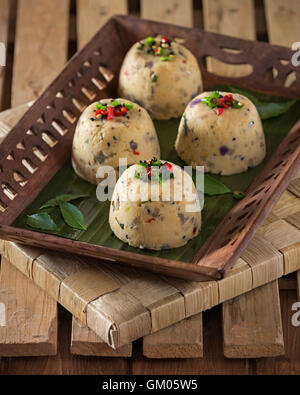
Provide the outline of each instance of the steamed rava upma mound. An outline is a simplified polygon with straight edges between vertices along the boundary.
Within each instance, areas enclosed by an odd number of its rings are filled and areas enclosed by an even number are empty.
[[[215,91],[213,92],[206,92],[193,99],[186,109],[181,121],[175,146],[179,156],[185,163],[194,167],[199,166],[204,166],[206,172],[210,172],[216,174],[227,175],[238,174],[258,165],[264,160],[266,153],[266,149],[265,138],[261,121],[257,110],[254,104],[247,98],[239,94],[234,94]]]
[[[98,183],[96,175],[100,166],[110,166],[116,169],[119,165],[119,158],[126,158],[129,165],[153,156],[159,157],[160,153],[159,141],[152,121],[146,110],[136,104],[124,99],[104,99],[99,102],[93,103],[84,111],[79,120],[76,129],[73,142],[72,155],[72,161],[73,167],[78,176],[94,184]]]
[[[202,92],[202,79],[200,70],[195,56],[187,49],[181,45],[164,37],[158,36],[157,38],[149,37],[133,45],[127,54],[124,61],[120,72],[119,83],[119,95],[129,99],[140,104],[147,109],[153,119],[164,120],[181,117],[185,108],[191,99]]]
[[[201,226],[201,214],[198,194],[191,178],[183,169],[172,163],[155,159],[141,162],[132,166],[125,171],[117,182],[113,195],[110,210],[109,222],[112,230],[117,237],[130,246],[155,250],[161,250],[179,247],[185,245],[188,241],[197,236]]]

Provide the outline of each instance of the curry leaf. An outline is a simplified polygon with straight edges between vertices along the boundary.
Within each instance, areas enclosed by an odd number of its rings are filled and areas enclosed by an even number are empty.
[[[35,214],[28,216],[27,217],[27,222],[26,220],[27,225],[33,228],[41,230],[53,232],[58,231],[58,228],[56,224],[53,220],[48,213],[44,212],[42,213]]]
[[[257,108],[259,113],[262,120],[266,120],[272,118],[277,117],[283,114],[289,110],[296,102],[296,100],[289,100],[291,101],[283,102],[279,102],[267,103],[262,102],[257,105]]]
[[[231,190],[225,185],[211,176],[205,173],[204,178],[204,193],[207,195],[211,196],[220,195],[228,193],[231,193]]]
[[[80,230],[87,230],[85,223],[84,217],[82,213],[77,207],[70,203],[62,201],[59,201],[59,206],[63,217],[65,222],[71,227]]]
[[[40,210],[42,210],[59,206],[59,202],[63,201],[64,202],[68,202],[81,198],[89,197],[89,195],[87,194],[64,194],[50,200],[40,207]]]

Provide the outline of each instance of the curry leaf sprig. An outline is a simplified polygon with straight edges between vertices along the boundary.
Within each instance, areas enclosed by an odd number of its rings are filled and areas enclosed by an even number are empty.
[[[58,226],[48,212],[42,210],[52,209],[53,208],[58,207],[65,222],[69,226],[75,229],[84,231],[88,229],[87,228],[82,212],[74,205],[68,202],[82,198],[86,198],[90,196],[86,194],[65,194],[49,200],[40,207],[40,212],[27,216],[27,220],[26,222],[29,227],[51,233],[55,233],[59,231]]]

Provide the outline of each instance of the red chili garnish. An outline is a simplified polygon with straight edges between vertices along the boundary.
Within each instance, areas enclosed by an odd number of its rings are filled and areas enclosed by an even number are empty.
[[[148,220],[147,223],[151,223],[155,221],[155,218],[152,218]]]
[[[151,166],[148,166],[146,169],[148,176],[151,176],[152,175],[152,171]],[[146,163],[150,164],[152,162],[150,161]]]
[[[164,166],[166,166],[171,173],[172,170],[172,165],[169,163],[165,163]]]
[[[123,107],[115,109],[114,111],[114,115],[117,116],[121,116],[127,113],[127,109],[124,105]]]
[[[161,41],[163,43],[170,43],[171,40],[166,37],[163,37]]]
[[[183,60],[182,63],[184,63],[184,64],[188,62],[185,60]]]
[[[219,108],[218,111],[217,115],[218,113],[218,117],[219,116],[223,114],[224,110],[223,108]]]
[[[100,110],[96,110],[95,113],[95,117],[98,118],[103,117],[101,116],[105,116],[109,113],[105,110],[101,109]]]
[[[194,227],[193,232],[193,234],[196,234],[197,231],[197,227]]]
[[[140,152],[138,152],[135,150],[133,150],[133,154],[136,155],[140,155]]]
[[[225,98],[220,98],[218,101],[218,105],[226,109],[227,109],[229,108],[227,104],[225,102]]]
[[[231,94],[227,94],[229,95],[225,95],[224,99],[226,100],[224,101],[227,101],[231,103],[233,100],[233,95]]]
[[[108,112],[107,119],[108,120],[109,120],[113,119],[114,113],[114,108],[110,106],[108,108],[107,114]]]
[[[124,74],[125,76],[129,76],[129,74],[127,70],[125,70]]]

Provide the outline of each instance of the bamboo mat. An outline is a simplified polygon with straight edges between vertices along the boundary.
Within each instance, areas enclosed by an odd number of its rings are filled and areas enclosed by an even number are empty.
[[[234,268],[222,282],[214,282],[206,283],[204,287],[195,287],[191,284],[175,284],[167,279],[162,279],[164,285],[162,295],[163,303],[155,298],[145,301],[134,288],[137,283],[145,286],[141,279],[139,274],[133,273],[124,280],[124,273],[114,273],[113,278],[120,288],[113,292],[118,292],[121,298],[129,292],[132,309],[137,308],[143,323],[143,330],[149,330],[149,314],[151,322],[150,332],[176,321],[183,316],[189,316],[209,308],[280,277],[288,272],[298,270],[297,255],[299,255],[299,241],[297,227],[299,228],[299,205],[296,196],[299,197],[299,175],[290,187],[290,194],[286,191],[284,203],[280,205],[280,201],[276,210],[270,217],[261,231],[261,236],[253,240],[256,244],[252,247],[253,251],[247,257],[243,256]],[[228,10],[228,2],[213,0],[203,2],[204,24],[207,29],[229,34],[242,36],[243,32],[252,30],[242,28],[246,22],[253,26],[254,6],[252,1],[248,1],[244,9],[236,0],[231,2],[231,8]],[[29,57],[21,53],[16,45],[14,67],[13,92],[17,92],[15,99],[13,94],[13,103],[18,104],[36,97],[52,78],[47,71],[43,75],[44,66],[43,62],[47,61],[46,56],[39,62],[35,62],[35,52]],[[84,1],[77,0],[77,21],[78,43],[82,45],[115,9],[112,1],[108,2],[94,0]],[[13,264],[22,267],[26,258],[26,267],[32,271],[25,274],[31,276],[35,273],[35,278],[44,283],[46,288],[50,287],[51,292],[56,292],[57,286],[66,277],[56,277],[53,271],[48,279],[48,273],[41,263],[37,264],[39,258],[32,262],[33,258],[29,252],[24,259],[24,247],[21,251],[16,247],[4,247],[8,254],[14,260]],[[157,7],[147,8],[147,0],[141,6],[141,11],[143,16],[154,19],[161,19],[190,26],[199,20],[198,14],[191,18],[192,12],[189,4],[186,20],[182,16],[182,9],[176,6],[176,1],[165,0],[160,2],[161,6],[155,12]],[[75,277],[67,280],[63,296],[66,304],[77,304],[77,297],[81,305],[76,314],[88,322],[87,316],[94,320],[97,326],[97,319],[106,321],[106,317],[97,317],[87,311],[97,311],[104,299],[106,304],[110,302],[109,298],[100,297],[101,301],[85,312],[83,306],[88,299],[88,295],[80,295],[82,284],[78,285],[77,296],[72,301],[72,287],[77,285]],[[284,26],[286,11],[280,9],[280,1],[271,0],[266,2],[267,19],[270,38],[272,30],[278,30],[278,26]],[[60,45],[64,49],[59,56],[58,61],[53,64],[53,69],[60,67],[60,61],[66,54],[67,33],[65,27],[68,7],[61,5],[61,19],[59,31],[62,38]],[[27,15],[31,15],[33,7],[33,1],[20,1],[18,12]],[[41,8],[35,11],[37,16],[46,13],[51,16],[55,13],[46,2],[40,1]],[[292,27],[297,20],[299,5],[295,3],[291,6],[296,10],[289,19],[290,32],[296,32]],[[23,35],[28,33],[24,32],[23,21],[19,19],[17,23],[17,36],[21,40]],[[20,69],[26,63],[29,74],[20,81]],[[57,38],[50,36],[44,51],[51,51],[51,43]],[[126,12],[127,1],[117,1],[121,8],[119,12]],[[34,75],[41,75],[41,83],[37,87],[34,83]],[[279,240],[281,232],[287,232],[286,241]],[[84,26],[85,15],[89,15],[88,30]],[[148,279],[146,274],[143,281],[152,286],[153,279]],[[221,17],[214,17],[213,9],[219,9]],[[114,311],[114,317],[118,317],[124,312]],[[47,267],[52,265],[43,256],[39,261],[47,261]],[[286,43],[280,43],[284,45],[291,39],[285,31]],[[221,67],[225,65],[216,65],[212,59],[211,67]],[[42,22],[51,25],[51,17]],[[256,255],[264,255],[264,259],[257,260]],[[251,301],[252,291],[245,296]],[[42,29],[38,35],[41,41],[43,33]],[[103,274],[98,277],[106,276],[107,272],[103,268]],[[10,127],[5,124],[4,130],[8,131]],[[278,8],[270,7],[271,1]],[[241,35],[237,29],[236,25],[240,26]],[[168,312],[175,306],[174,312]],[[1,20],[5,19],[0,12]],[[165,318],[166,311],[170,316]],[[182,298],[184,302],[184,310],[182,306]],[[137,329],[133,324],[133,332]],[[235,14],[235,24],[232,19]],[[236,73],[243,72],[241,68]],[[85,14],[88,8],[90,13]],[[27,37],[29,43],[31,36]],[[157,289],[153,288],[154,294]],[[154,318],[152,325],[152,314]],[[274,236],[278,235],[277,240]]]

